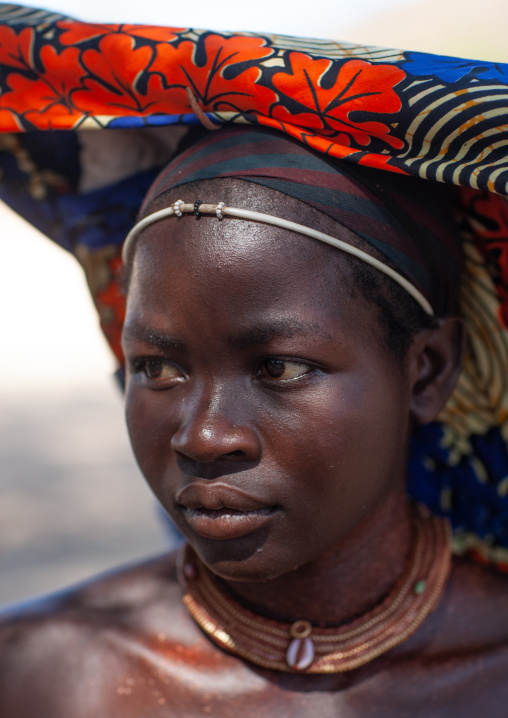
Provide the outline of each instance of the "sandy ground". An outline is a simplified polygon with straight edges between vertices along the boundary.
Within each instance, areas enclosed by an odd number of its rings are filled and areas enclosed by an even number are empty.
[[[112,385],[99,389],[74,390],[71,394],[33,398],[28,406],[18,399],[3,397],[0,421],[0,604],[20,600],[57,589],[122,563],[129,562],[166,550],[172,541],[166,533],[155,503],[132,457],[123,422],[121,402],[116,388]]]

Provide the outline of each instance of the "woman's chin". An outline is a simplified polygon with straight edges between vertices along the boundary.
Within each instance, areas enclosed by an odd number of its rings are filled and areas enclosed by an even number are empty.
[[[295,565],[294,557],[285,557],[285,547],[271,544],[268,535],[261,543],[258,536],[251,536],[225,541],[212,541],[201,539],[197,540],[188,540],[190,545],[204,564],[211,572],[225,581],[232,582],[262,583],[278,578],[294,569]]]

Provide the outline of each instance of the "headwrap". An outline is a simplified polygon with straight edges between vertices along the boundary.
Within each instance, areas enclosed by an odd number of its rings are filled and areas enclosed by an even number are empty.
[[[458,292],[462,256],[459,233],[454,218],[454,208],[450,198],[452,187],[438,187],[428,182],[361,166],[350,165],[318,153],[299,143],[272,130],[232,126],[206,137],[173,160],[162,172],[150,188],[141,207],[142,214],[148,204],[171,188],[201,180],[234,177],[277,190],[319,210],[354,232],[379,251],[413,284],[422,292],[438,315],[453,311],[453,301]]]
[[[122,242],[135,221],[142,199],[161,168],[169,161],[183,126],[202,124],[211,130],[227,122],[269,127],[321,153],[322,183],[309,167],[307,179],[266,175],[249,178],[279,189],[287,182],[322,211],[330,211],[328,157],[342,158],[349,166],[336,182],[355,184],[355,165],[383,170],[383,181],[372,180],[364,197],[348,191],[339,205],[361,236],[371,236],[374,221],[391,236],[382,249],[393,257],[403,235],[411,234],[415,244],[404,244],[400,266],[444,307],[450,294],[430,267],[422,246],[432,246],[433,266],[442,257],[449,272],[455,252],[435,223],[443,226],[437,190],[417,233],[406,227],[406,218],[421,215],[422,202],[415,210],[410,176],[455,185],[463,217],[460,223],[465,264],[462,280],[461,303],[469,334],[468,356],[455,393],[437,421],[415,432],[408,471],[409,492],[436,513],[449,515],[455,530],[455,546],[508,571],[508,206],[508,65],[318,40],[163,27],[82,23],[55,13],[0,2],[0,197],[40,229],[76,255],[84,267],[106,336],[121,363],[120,335],[125,305],[117,278]],[[391,214],[395,196],[403,209],[392,222],[384,213]],[[212,133],[209,148],[218,139]],[[264,152],[265,170],[271,171]]]

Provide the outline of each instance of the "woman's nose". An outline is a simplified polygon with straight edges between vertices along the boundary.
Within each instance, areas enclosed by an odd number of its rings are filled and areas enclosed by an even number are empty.
[[[219,460],[256,461],[259,457],[261,447],[260,438],[252,423],[245,416],[245,402],[230,388],[207,396],[196,397],[193,401],[188,402],[177,430],[172,436],[171,445],[173,450],[182,457],[198,463],[211,463]]]

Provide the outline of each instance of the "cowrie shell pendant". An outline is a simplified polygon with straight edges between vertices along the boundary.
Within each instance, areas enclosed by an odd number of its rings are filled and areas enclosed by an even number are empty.
[[[315,655],[313,642],[310,636],[312,630],[311,623],[301,620],[292,624],[289,632],[292,639],[289,644],[286,653],[286,661],[289,667],[299,671],[304,670],[312,664]]]

